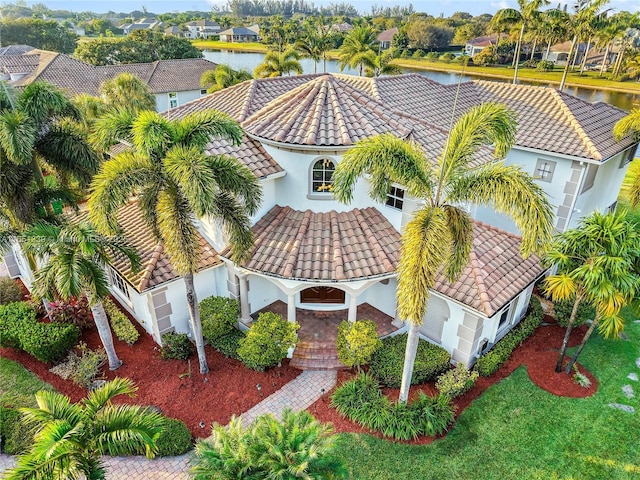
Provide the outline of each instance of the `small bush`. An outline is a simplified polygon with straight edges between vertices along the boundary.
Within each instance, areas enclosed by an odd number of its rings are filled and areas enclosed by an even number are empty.
[[[536,66],[536,70],[539,71],[548,72],[553,71],[554,67],[554,63],[550,61],[544,60],[542,60],[538,62]]]
[[[295,347],[297,336],[296,332],[299,328],[299,324],[286,321],[280,315],[270,312],[260,313],[257,321],[252,324],[245,338],[241,340],[238,354],[247,367],[259,371],[278,364],[287,355],[289,348]]]
[[[93,318],[88,303],[87,299],[83,297],[79,299],[71,299],[67,302],[63,301],[53,302],[49,302],[49,311],[48,316],[52,322],[59,323],[73,324],[80,328],[85,328],[93,324]]]
[[[577,372],[573,374],[573,379],[575,383],[584,388],[588,388],[591,386],[591,382],[589,378],[581,372]]]
[[[163,422],[163,427],[159,437],[156,441],[156,445],[158,449],[157,456],[161,457],[182,455],[193,448],[191,431],[187,428],[185,423],[177,419],[166,417]]]
[[[428,52],[425,56],[426,59],[430,61],[436,61],[439,59],[439,55],[438,52]]]
[[[228,334],[217,338],[211,343],[211,346],[227,357],[242,361],[238,353],[238,349],[241,341],[246,337],[245,333],[238,330],[235,330]]]
[[[110,324],[117,338],[131,346],[139,339],[139,332],[131,321],[109,298],[103,300],[103,305],[106,313],[110,321]]]
[[[558,302],[554,304],[555,317],[558,325],[567,328],[571,314],[574,304],[574,300],[567,300],[569,301]],[[595,317],[595,310],[592,306],[585,302],[580,303],[574,323],[574,327],[580,326],[589,320],[593,320]]]
[[[175,359],[186,360],[191,356],[194,350],[194,346],[188,336],[184,333],[169,332],[162,335],[162,340],[163,346],[161,350],[161,358],[166,359]]]
[[[425,52],[423,50],[419,49],[412,54],[412,58],[416,58],[417,59],[421,58],[425,56]]]
[[[33,442],[33,434],[32,429],[25,426],[22,421],[22,415],[20,411],[14,408],[4,407],[0,406],[0,452],[12,455],[18,455],[27,451]]]
[[[431,397],[426,395],[420,391],[419,398],[409,405],[414,414],[414,420],[419,431],[428,436],[435,436],[447,431],[448,427],[454,422],[454,410],[448,397],[444,395],[440,395],[436,397]]]
[[[490,45],[486,47],[480,52],[473,57],[474,65],[485,66],[497,63],[498,59],[495,46]]]
[[[203,337],[211,344],[216,339],[232,332],[236,323],[237,323],[240,312],[238,301],[234,299],[216,296],[212,296],[202,300],[199,304],[200,316],[202,324]]]
[[[72,370],[71,378],[73,382],[82,387],[89,388],[93,382],[99,375],[103,366],[104,366],[107,361],[107,356],[104,349],[98,349],[94,351],[88,348],[87,345],[81,342],[79,346],[80,352],[80,356],[78,356]]]
[[[0,277],[0,305],[4,305],[15,302],[19,302],[23,300],[23,294],[22,290],[20,286],[15,280],[8,277]]]
[[[69,351],[76,343],[80,334],[79,328],[74,325],[36,322],[26,327],[22,332],[20,340],[21,344],[20,348],[44,363],[49,363],[65,358]]]
[[[456,367],[445,372],[439,376],[436,382],[436,386],[441,394],[446,396],[451,399],[455,398],[462,395],[466,392],[473,386],[479,375],[477,371],[470,371],[463,366],[460,362]]]
[[[450,52],[445,52],[444,54],[439,57],[439,60],[449,63],[455,59],[456,57],[454,53]]]
[[[370,360],[373,354],[382,346],[382,341],[378,338],[376,323],[370,320],[361,320],[354,322],[342,321],[339,325],[338,329],[337,344],[337,352],[339,360],[345,365],[349,367],[357,366],[359,370],[361,365],[367,364]]]
[[[382,346],[373,355],[370,362],[370,371],[380,382],[389,387],[396,388],[401,384],[407,335],[398,335],[382,340]],[[411,383],[413,385],[435,379],[438,375],[449,367],[450,361],[450,355],[445,349],[420,339],[418,346]]]
[[[29,326],[36,322],[36,311],[28,302],[16,302],[9,304],[0,306],[0,346],[4,347],[21,348],[21,332]]]

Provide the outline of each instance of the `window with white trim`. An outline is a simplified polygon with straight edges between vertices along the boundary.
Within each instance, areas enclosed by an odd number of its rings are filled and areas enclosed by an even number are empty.
[[[550,183],[552,181],[554,173],[556,166],[556,162],[548,160],[542,159],[538,159],[534,173],[534,177],[539,180]]]
[[[598,170],[598,166],[594,164],[589,164],[586,171],[582,189],[581,194],[587,191],[593,187]]]
[[[510,318],[511,309],[511,305],[510,305],[502,311],[499,321],[498,327],[498,331],[499,330],[505,326],[508,322]]]
[[[331,159],[325,158],[316,161],[313,165],[311,173],[311,193],[331,193],[333,190],[333,175],[335,171],[335,164]]]
[[[175,92],[171,92],[168,94],[169,102],[169,108],[177,108],[178,106],[178,102],[177,93]]]
[[[404,191],[402,188],[391,186],[387,195],[387,199],[385,204],[390,207],[398,210],[402,210],[404,202]]]
[[[109,267],[109,277],[112,288],[113,287],[127,299],[131,301],[131,299],[127,283],[121,275],[113,269],[114,268]]]

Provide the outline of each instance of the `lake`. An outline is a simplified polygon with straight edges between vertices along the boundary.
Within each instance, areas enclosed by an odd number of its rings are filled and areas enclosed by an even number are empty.
[[[640,94],[633,94],[611,91],[604,91],[574,87],[566,87],[565,92],[589,102],[605,102],[627,111],[634,105],[640,104]],[[260,53],[237,52],[233,51],[205,51],[203,55],[206,59],[218,64],[225,64],[235,69],[245,69],[251,72],[263,61],[264,54]],[[459,79],[459,74],[455,73],[437,72],[403,68],[405,73],[417,73],[443,84],[449,84],[456,83]],[[314,62],[310,59],[302,58],[300,62],[304,73],[314,73]],[[336,60],[326,60],[326,67],[328,73],[339,73],[340,69]],[[346,67],[342,73],[357,75],[359,71]],[[472,80],[482,78],[477,76],[464,75],[463,80]],[[323,72],[323,65],[321,61],[315,66],[317,72]],[[522,83],[545,85],[544,83],[522,81]],[[496,81],[507,81],[496,79],[490,79]]]

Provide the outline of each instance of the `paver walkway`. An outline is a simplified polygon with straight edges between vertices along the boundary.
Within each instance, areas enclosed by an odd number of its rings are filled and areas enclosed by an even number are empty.
[[[337,371],[318,371],[306,370],[296,378],[243,414],[243,425],[249,425],[257,416],[267,413],[271,413],[280,418],[284,408],[290,408],[296,411],[304,410],[318,400],[324,392],[328,392],[335,384],[337,379]],[[105,461],[107,465],[107,479],[112,480],[125,480],[188,479],[188,454],[177,457],[169,457],[150,460],[143,457],[106,457]],[[0,454],[0,473],[15,465],[15,457],[7,455]]]

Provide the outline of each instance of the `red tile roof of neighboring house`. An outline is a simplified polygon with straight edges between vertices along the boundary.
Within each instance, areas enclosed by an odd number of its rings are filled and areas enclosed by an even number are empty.
[[[487,36],[482,36],[471,39],[465,43],[478,47],[484,47],[492,45],[497,45],[499,40],[509,38],[508,34],[502,33],[499,34],[495,33]]]
[[[396,35],[399,31],[397,27],[393,27],[393,28],[385,30],[379,34],[376,38],[378,42],[391,42],[393,39],[394,35]]]

